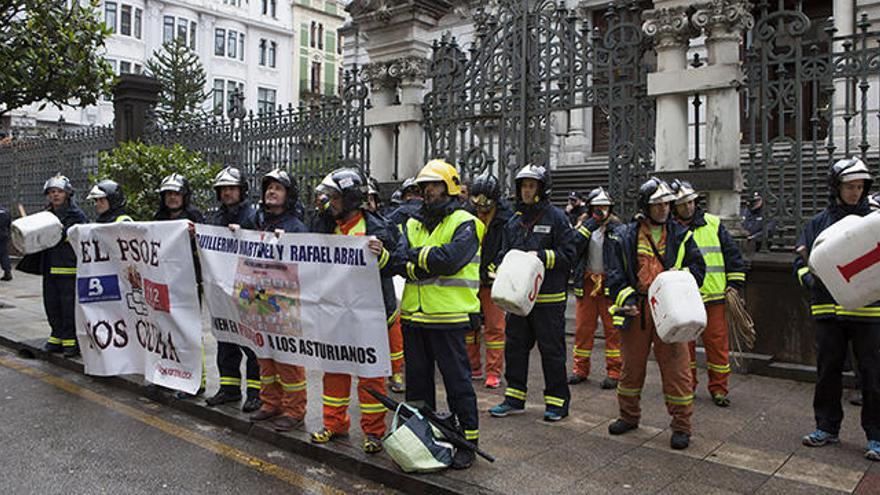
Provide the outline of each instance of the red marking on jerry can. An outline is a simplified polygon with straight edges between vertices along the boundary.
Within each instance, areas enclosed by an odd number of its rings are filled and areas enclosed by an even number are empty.
[[[880,242],[878,242],[876,247],[863,255],[844,265],[838,265],[837,268],[848,284],[852,278],[863,271],[880,262]]]

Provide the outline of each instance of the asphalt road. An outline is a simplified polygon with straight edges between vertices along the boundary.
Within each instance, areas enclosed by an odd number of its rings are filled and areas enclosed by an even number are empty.
[[[277,493],[394,493],[390,489],[355,477],[228,430],[208,424],[125,391],[104,385],[99,380],[57,368],[45,362],[21,359],[4,350],[0,352],[0,494],[89,494],[112,493],[137,494],[186,494],[251,493],[263,495]]]

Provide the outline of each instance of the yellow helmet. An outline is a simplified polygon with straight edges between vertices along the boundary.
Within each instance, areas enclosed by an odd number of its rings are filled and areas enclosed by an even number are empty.
[[[415,180],[416,184],[420,184],[430,182],[442,182],[446,184],[447,192],[450,196],[458,196],[461,192],[461,180],[458,172],[452,165],[440,159],[435,159],[428,162],[420,171]]]

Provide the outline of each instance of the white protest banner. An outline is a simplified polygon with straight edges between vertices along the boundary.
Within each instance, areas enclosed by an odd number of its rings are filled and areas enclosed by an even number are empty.
[[[368,237],[312,234],[276,234],[247,230],[230,231],[227,227],[197,225],[197,244],[202,265],[205,300],[212,319],[212,328],[217,340],[249,347],[260,357],[321,370],[367,377],[390,376],[390,362],[386,318],[382,296],[377,258],[367,248]]]
[[[105,376],[124,374],[142,374],[149,382],[194,394],[200,386],[202,369],[202,334],[199,302],[187,220],[161,222],[127,222],[75,225],[69,232],[69,239],[77,255],[77,295],[76,318],[77,334],[87,374]]]

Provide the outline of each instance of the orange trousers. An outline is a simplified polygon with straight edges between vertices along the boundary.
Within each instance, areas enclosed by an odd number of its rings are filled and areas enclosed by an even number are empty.
[[[486,343],[486,373],[500,377],[503,372],[505,336],[505,313],[491,300],[491,287],[483,287],[479,288],[479,296],[483,320],[482,330]],[[480,329],[466,335],[465,339],[472,372],[482,373],[481,354]]]
[[[388,329],[390,354],[392,373],[395,374],[401,373],[403,368],[404,362],[403,340],[399,312],[395,317],[394,321]]]
[[[280,363],[270,359],[259,359],[261,387],[260,398],[263,403],[262,408],[266,410],[278,411],[282,414],[298,420],[304,419],[306,410],[307,394],[305,368],[298,366]]]
[[[660,369],[663,391],[668,413],[672,416],[671,429],[691,434],[691,418],[693,411],[693,402],[692,377],[689,370],[689,358],[687,342],[669,344],[662,342],[657,334],[649,307],[641,301],[639,307],[641,314],[633,318],[629,328],[621,331],[623,362],[621,378],[617,390],[621,419],[632,424],[638,424],[641,416],[640,398],[646,375],[646,369],[649,353],[653,345],[654,354]]]
[[[324,426],[335,433],[342,434],[347,433],[350,427],[350,418],[348,414],[352,376],[347,374],[325,373],[323,379],[323,393],[322,397]],[[361,417],[360,423],[363,433],[381,438],[385,432],[385,407],[369,393],[368,388],[384,394],[385,378],[367,378],[359,377],[357,386]]]
[[[719,395],[726,396],[728,392],[728,380],[731,370],[729,362],[729,344],[728,327],[724,302],[706,305],[707,319],[707,326],[701,337],[706,355],[708,380],[708,390],[713,397]],[[692,389],[696,391],[698,380],[698,371],[696,367],[696,342],[692,340],[689,344],[690,354],[690,365],[692,373],[693,383]]]
[[[609,378],[619,380],[621,367],[620,332],[612,325],[612,317],[608,310],[610,301],[604,296],[602,278],[597,282],[593,280],[593,274],[585,273],[584,277],[583,296],[576,299],[576,312],[575,323],[576,327],[575,344],[573,352],[573,373],[583,377],[588,377],[590,373],[591,358],[594,345],[594,338],[598,323],[598,318],[602,319],[605,342],[605,351],[606,373]]]

